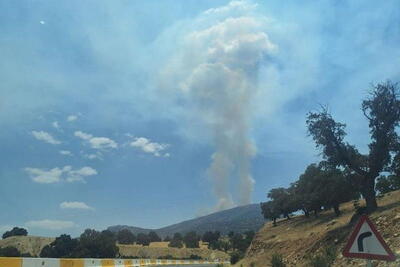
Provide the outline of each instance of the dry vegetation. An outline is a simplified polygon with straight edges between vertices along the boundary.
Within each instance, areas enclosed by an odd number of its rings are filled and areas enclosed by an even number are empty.
[[[1,240],[0,241],[0,247],[4,247],[11,246],[16,248],[22,253],[28,253],[33,256],[38,256],[43,247],[49,244],[54,241],[55,238],[42,237],[34,236],[14,236]]]
[[[282,255],[287,266],[309,266],[309,261],[308,257],[316,255],[329,246],[335,247],[337,252],[337,258],[332,266],[365,266],[365,260],[355,260],[344,258],[341,254],[349,235],[354,225],[349,224],[350,220],[354,213],[353,205],[351,201],[342,205],[343,214],[337,218],[332,211],[322,212],[318,218],[311,217],[307,218],[302,215],[297,216],[288,221],[286,219],[279,221],[277,226],[273,227],[271,223],[266,223],[262,229],[257,233],[244,259],[235,265],[246,267],[250,266],[261,267],[270,266],[270,261],[273,254],[278,253]],[[398,257],[397,261],[392,263],[380,262],[375,262],[376,266],[400,266],[400,191],[395,191],[386,195],[378,200],[379,205],[379,209],[374,213],[370,217],[381,233],[391,249],[396,253]]]
[[[148,247],[140,245],[126,245],[118,244],[121,256],[130,257],[152,258],[156,258],[168,256],[171,256],[175,258],[188,258],[192,255],[196,255],[201,257],[204,259],[208,259],[212,260],[217,259],[229,260],[229,256],[224,252],[209,250],[206,243],[200,242],[200,248],[192,249],[183,248],[181,249],[168,247],[168,242],[152,242]],[[35,236],[13,236],[0,241],[0,247],[14,246],[22,253],[28,253],[33,256],[39,256],[40,252],[44,246],[49,244],[54,241],[54,238],[41,237]]]
[[[183,249],[176,248],[172,248],[164,245],[146,247],[135,245],[125,245],[119,244],[118,246],[121,255],[127,257],[153,258],[158,258],[162,257],[171,256],[178,259],[188,258],[192,255],[200,256],[203,259],[212,260],[216,259],[229,260],[229,255],[223,252],[219,251],[210,250],[206,248],[181,248]],[[163,242],[157,242],[160,243],[165,243]]]

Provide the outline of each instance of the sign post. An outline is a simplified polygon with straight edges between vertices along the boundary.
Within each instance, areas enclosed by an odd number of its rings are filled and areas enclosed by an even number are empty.
[[[367,267],[372,266],[371,260],[378,260],[393,261],[395,260],[395,256],[381,236],[374,225],[366,215],[363,215],[360,219],[352,233],[347,243],[343,252],[344,257],[367,259]]]

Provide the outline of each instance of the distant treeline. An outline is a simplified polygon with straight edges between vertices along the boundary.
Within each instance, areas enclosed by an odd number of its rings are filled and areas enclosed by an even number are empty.
[[[288,188],[280,188],[272,189],[268,194],[269,201],[261,204],[262,212],[265,218],[271,219],[275,224],[276,218],[283,216],[290,219],[290,213],[302,210],[307,217],[312,211],[316,216],[323,206],[326,209],[333,208],[336,214],[340,214],[339,204],[354,199],[358,199],[361,194],[366,202],[365,212],[370,213],[377,209],[376,190],[382,193],[400,189],[400,138],[397,132],[400,121],[400,94],[397,84],[388,81],[374,86],[370,92],[369,96],[362,101],[361,109],[368,122],[370,137],[369,152],[364,154],[357,150],[355,146],[348,143],[344,140],[346,135],[346,125],[334,120],[327,107],[323,107],[320,111],[308,113],[306,121],[308,133],[313,139],[323,158],[320,163],[309,165],[299,179]]]
[[[119,248],[116,244],[137,244],[145,246],[149,246],[151,242],[160,242],[163,240],[153,231],[146,233],[141,233],[134,235],[129,229],[123,229],[115,233],[108,230],[98,231],[91,229],[87,229],[77,238],[73,238],[69,235],[63,234],[56,238],[53,242],[48,245],[44,246],[40,253],[39,257],[52,258],[117,258],[122,257],[119,253]],[[232,259],[236,261],[243,257],[246,250],[249,246],[255,234],[254,231],[248,231],[242,234],[231,232],[226,236],[222,236],[219,231],[209,231],[200,236],[196,232],[192,231],[184,234],[175,233],[172,237],[166,236],[163,241],[168,243],[169,247],[180,248],[199,248],[200,240],[207,243],[209,249],[223,251],[230,254]],[[33,256],[28,254],[21,254],[16,247],[7,247],[0,249],[0,256],[13,257],[23,256],[28,257]],[[4,239],[5,237],[27,235],[28,233],[26,229],[16,227],[2,235]],[[189,259],[200,259],[199,256],[191,255]],[[172,256],[166,256],[166,259],[173,259]]]

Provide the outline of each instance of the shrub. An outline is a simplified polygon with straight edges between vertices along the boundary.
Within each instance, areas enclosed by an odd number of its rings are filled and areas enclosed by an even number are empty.
[[[231,259],[230,257],[230,260],[231,264],[234,264],[241,260],[244,256],[244,253],[240,251],[235,251],[230,254]]]
[[[200,260],[203,258],[201,256],[197,255],[191,254],[189,258],[189,259],[194,260]]]
[[[281,254],[273,254],[271,260],[271,266],[274,267],[284,267],[286,266],[284,262],[283,263],[283,258]]]
[[[333,246],[329,246],[331,247],[327,247],[324,252],[311,258],[310,261],[310,266],[313,267],[330,267],[334,261],[336,257],[336,248]]]
[[[20,257],[21,255],[18,249],[14,247],[10,246],[7,247],[1,248],[0,249],[0,256],[5,257]]]

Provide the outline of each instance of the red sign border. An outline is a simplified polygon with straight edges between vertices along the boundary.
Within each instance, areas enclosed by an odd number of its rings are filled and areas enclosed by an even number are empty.
[[[383,260],[388,261],[395,261],[396,257],[381,236],[374,225],[370,220],[367,215],[363,215],[360,219],[358,223],[352,233],[347,244],[346,245],[342,253],[344,257],[356,258],[367,259]],[[382,255],[362,253],[350,253],[350,249],[356,238],[362,225],[365,223],[363,222],[367,222],[367,223],[385,250],[388,254],[389,255]]]

